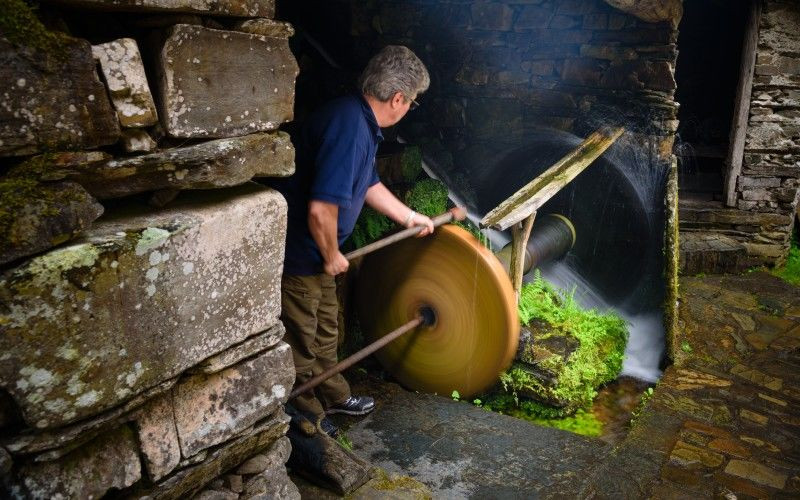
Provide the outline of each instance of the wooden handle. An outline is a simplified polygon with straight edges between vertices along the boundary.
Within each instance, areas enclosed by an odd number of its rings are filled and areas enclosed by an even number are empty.
[[[345,255],[345,257],[349,260],[362,256],[401,240],[414,236],[421,232],[425,226],[413,226],[364,246]],[[433,218],[432,219],[435,228],[454,220],[459,221],[466,219],[466,210],[461,207],[455,207],[448,211]]]

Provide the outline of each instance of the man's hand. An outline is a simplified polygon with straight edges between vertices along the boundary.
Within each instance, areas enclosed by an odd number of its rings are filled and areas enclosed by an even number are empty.
[[[367,204],[380,213],[385,215],[400,225],[409,228],[416,226],[424,226],[424,229],[420,232],[418,236],[425,236],[434,232],[434,225],[430,218],[412,211],[412,210],[393,195],[382,183],[378,182],[369,188],[367,191],[365,200]]]
[[[424,228],[416,237],[423,237],[433,233],[434,229],[434,225],[432,220],[428,217],[421,214],[415,213],[411,219],[408,223],[406,227],[410,228],[417,226],[424,226]]]
[[[325,273],[334,276],[347,271],[349,267],[349,262],[341,252],[337,252],[330,261],[325,261],[324,265],[324,269]]]

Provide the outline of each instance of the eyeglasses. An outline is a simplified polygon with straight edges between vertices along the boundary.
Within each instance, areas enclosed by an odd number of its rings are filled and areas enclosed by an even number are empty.
[[[420,104],[414,99],[409,98],[409,99],[411,102],[410,106],[409,107],[409,111],[413,110],[419,107]]]

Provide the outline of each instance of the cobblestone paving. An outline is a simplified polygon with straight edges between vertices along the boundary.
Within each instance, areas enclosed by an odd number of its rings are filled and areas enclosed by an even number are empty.
[[[627,438],[593,476],[583,492],[587,496],[637,498],[800,498],[800,290],[765,273],[753,273],[741,276],[716,276],[700,278],[684,278],[681,283],[680,336],[674,344],[675,364],[666,370],[647,408]]]

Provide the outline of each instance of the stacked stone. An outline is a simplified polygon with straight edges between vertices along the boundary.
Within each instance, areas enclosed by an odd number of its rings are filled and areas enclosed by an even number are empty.
[[[740,238],[747,248],[749,254],[766,262],[780,262],[785,256],[790,243],[791,230],[800,192],[800,5],[790,0],[770,0],[764,4],[759,31],[756,63],[742,172],[737,183],[737,208],[753,213],[757,219],[760,215],[779,217],[780,222],[774,230],[763,229],[746,238]]]
[[[432,73],[432,88],[424,97],[425,105],[409,117],[405,134],[425,146],[425,152],[441,169],[493,162],[499,153],[526,143],[539,127],[551,127],[583,135],[603,124],[625,124],[664,157],[669,157],[677,124],[674,75],[677,32],[674,27],[680,15],[680,3],[668,1],[650,2],[670,5],[663,15],[678,16],[644,20],[612,7],[602,0],[532,1],[501,0],[486,2],[441,1],[433,2],[418,0],[410,2],[377,1],[372,11],[361,2],[352,2],[353,34],[371,42],[361,44],[364,60],[377,44],[398,43],[410,46],[427,64]],[[430,138],[442,136],[442,140],[432,143]],[[633,5],[641,2],[615,2]]]
[[[226,0],[207,2],[180,0],[96,0],[61,3],[80,8],[124,9],[143,16],[158,9],[160,22],[147,37],[121,37],[92,47],[87,41],[46,30],[21,0],[11,0],[4,12],[0,48],[5,62],[0,71],[7,86],[0,103],[0,192],[3,208],[0,218],[0,488],[13,497],[56,498],[97,498],[111,491],[124,497],[185,498],[196,494],[207,483],[259,453],[264,466],[246,476],[236,496],[281,498],[300,497],[286,474],[288,418],[281,409],[293,384],[294,370],[279,318],[280,288],[287,206],[279,193],[249,181],[254,177],[291,175],[295,156],[287,135],[276,128],[292,118],[296,64],[288,48],[291,26],[271,20],[275,4],[270,0]],[[140,193],[151,194],[150,205],[132,199],[105,202]],[[227,30],[213,16],[224,16]]]

